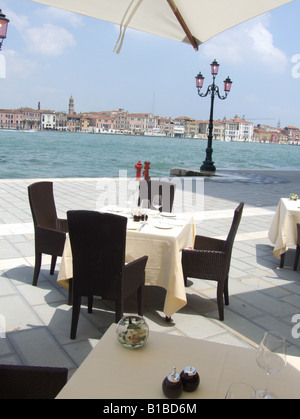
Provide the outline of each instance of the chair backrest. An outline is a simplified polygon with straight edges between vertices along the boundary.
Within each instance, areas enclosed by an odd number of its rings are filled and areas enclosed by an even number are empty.
[[[172,182],[156,180],[150,179],[152,180],[144,180],[140,181],[139,188],[139,199],[138,204],[140,204],[143,199],[148,199],[150,204],[150,208],[154,209],[152,204],[154,195],[158,195],[162,196],[162,208],[160,208],[160,212],[172,212],[173,205],[174,201],[176,185]]]
[[[68,378],[68,372],[67,368],[48,367],[38,366],[10,365],[0,365],[0,399],[54,399],[66,383]]]
[[[56,226],[57,215],[53,191],[53,182],[43,181],[32,184],[28,187],[28,196],[34,224],[36,226],[55,228]]]
[[[73,259],[73,287],[82,295],[96,295],[112,299],[119,297],[122,292],[122,280],[125,261],[126,232],[127,222],[127,218],[122,216],[108,213],[101,213],[96,211],[80,210],[69,210],[67,214],[69,230],[69,234]]]
[[[236,209],[235,210],[233,220],[226,240],[225,247],[225,251],[231,253],[233,245],[242,216],[244,205],[244,203],[240,203]]]

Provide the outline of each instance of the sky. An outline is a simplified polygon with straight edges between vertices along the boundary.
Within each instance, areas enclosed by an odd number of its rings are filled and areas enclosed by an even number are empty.
[[[119,27],[110,23],[48,7],[28,0],[2,0],[0,7],[10,21],[0,57],[0,108],[16,109],[22,107],[37,108],[39,101],[43,110],[68,111],[69,97],[73,95],[76,113],[84,112],[123,109],[131,113],[153,113],[158,116],[175,118],[181,116],[204,120],[209,119],[210,97],[202,98],[198,96],[194,77],[201,71],[205,77],[204,90],[212,81],[209,64],[216,58],[220,65],[216,82],[223,93],[223,82],[228,75],[233,82],[231,91],[226,100],[215,99],[214,119],[233,118],[236,114],[255,124],[262,124],[300,127],[300,24],[300,0],[285,5],[219,34],[199,47],[199,51],[195,52],[192,46],[128,28],[120,55],[113,51],[119,32]]]

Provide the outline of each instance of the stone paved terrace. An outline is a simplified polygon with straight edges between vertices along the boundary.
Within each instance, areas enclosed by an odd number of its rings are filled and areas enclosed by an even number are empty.
[[[225,321],[219,322],[216,301],[216,286],[213,281],[189,280],[187,290],[188,305],[172,316],[172,322],[167,323],[162,312],[165,291],[156,287],[146,287],[145,298],[145,317],[151,330],[243,346],[257,346],[266,330],[277,330],[287,337],[288,354],[300,356],[300,339],[292,338],[292,315],[300,313],[300,271],[294,272],[292,268],[295,249],[289,249],[284,269],[279,269],[268,238],[268,231],[280,197],[288,196],[290,192],[300,193],[300,172],[296,171],[221,171],[219,176],[201,179],[200,183],[204,188],[204,198],[200,204],[204,211],[196,221],[197,233],[214,237],[225,237],[230,227],[234,210],[239,202],[245,202],[245,209],[233,250],[229,285],[230,305],[225,307]],[[114,319],[113,306],[100,300],[96,300],[96,309],[92,315],[87,313],[86,307],[82,307],[77,337],[74,342],[69,339],[71,316],[71,308],[67,303],[67,294],[56,282],[58,269],[52,278],[49,274],[49,257],[44,257],[37,288],[31,286],[34,263],[34,241],[32,220],[27,195],[27,187],[37,179],[21,180],[0,180],[0,318],[5,327],[5,336],[0,337],[0,363],[33,365],[64,366],[70,370],[70,374],[80,365]],[[56,204],[59,216],[65,217],[65,212],[70,209],[98,209],[103,182],[111,184],[107,179],[53,179]],[[135,311],[135,302],[130,300],[125,308],[127,312]],[[176,193],[175,212],[180,195]]]

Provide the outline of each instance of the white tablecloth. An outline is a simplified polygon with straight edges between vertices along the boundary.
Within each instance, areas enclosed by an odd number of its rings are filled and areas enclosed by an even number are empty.
[[[280,255],[286,252],[290,246],[295,246],[297,243],[297,229],[296,224],[300,222],[300,200],[294,201],[287,198],[281,198],[278,205],[276,212],[269,230],[269,238],[274,247],[273,253],[276,258],[280,259]]]
[[[265,371],[260,368],[256,361],[257,349],[251,349],[203,340],[150,331],[148,339],[144,346],[138,349],[128,349],[121,346],[116,337],[117,324],[112,324],[108,330],[59,394],[57,399],[122,399],[130,401],[130,399],[158,399],[165,398],[162,389],[162,381],[176,366],[178,374],[187,366],[194,366],[199,374],[200,378],[200,385],[195,392],[183,392],[180,398],[199,399],[212,399],[219,398],[224,399],[229,385],[234,382],[243,382],[252,385],[256,390],[265,388],[267,378]],[[281,372],[271,374],[268,382],[270,390],[280,398],[300,398],[300,357],[287,356],[287,365]]]
[[[131,220],[128,221],[127,237],[126,242],[126,263],[145,255],[148,255],[148,260],[146,268],[146,285],[153,285],[162,287],[167,291],[163,311],[168,318],[187,304],[181,261],[181,251],[183,248],[193,246],[195,234],[195,228],[193,216],[181,214],[175,217],[164,217],[161,219],[157,216],[150,215],[146,224],[140,223],[135,223]],[[60,269],[57,282],[66,288],[68,287],[68,279],[73,277],[72,256],[69,237],[67,235],[64,252],[62,257]]]

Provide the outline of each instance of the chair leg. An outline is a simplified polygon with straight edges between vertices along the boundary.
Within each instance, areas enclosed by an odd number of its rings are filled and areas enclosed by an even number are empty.
[[[78,324],[79,317],[81,304],[81,296],[73,296],[73,302],[72,317],[71,328],[70,339],[74,340],[76,337],[77,328]]]
[[[54,273],[56,264],[57,256],[55,256],[53,255],[51,260],[50,275],[53,275]]]
[[[295,258],[294,265],[294,271],[296,271],[298,266],[298,263],[300,255],[300,246],[298,245],[297,245]]]
[[[285,253],[283,253],[282,255],[281,253],[280,260],[280,268],[283,268],[284,266],[285,257]]]
[[[217,300],[219,315],[219,320],[222,321],[224,320],[224,304],[223,300],[224,296],[224,283],[220,282],[218,282],[217,291]]]
[[[92,313],[93,303],[93,296],[89,296],[88,299],[88,313]]]
[[[225,281],[224,288],[224,293],[225,305],[229,305],[229,299],[228,284],[228,276]]]
[[[38,252],[36,252],[35,255],[35,265],[33,279],[32,285],[35,286],[37,285],[38,278],[41,266],[42,258],[42,254]]]

